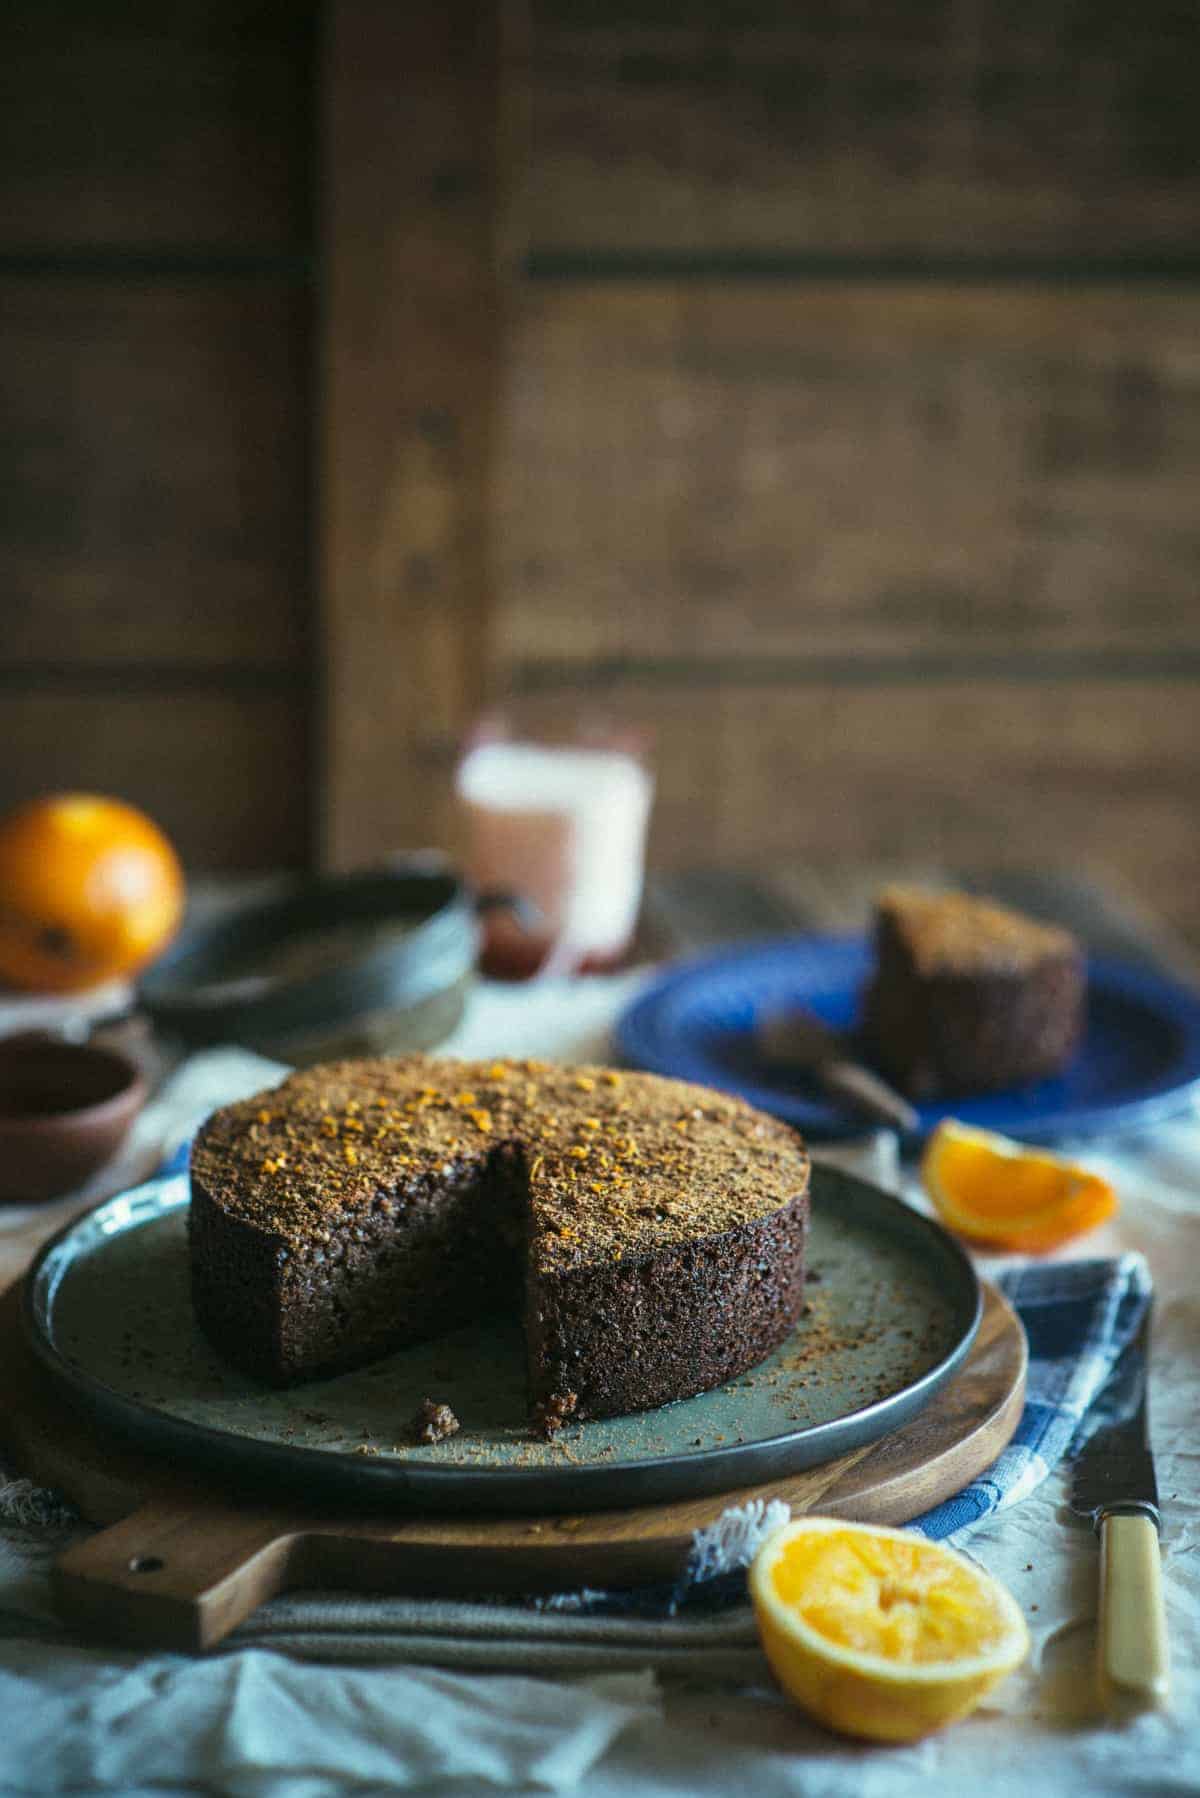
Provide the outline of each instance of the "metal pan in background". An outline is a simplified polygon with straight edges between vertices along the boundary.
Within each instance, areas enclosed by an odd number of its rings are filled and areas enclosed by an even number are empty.
[[[187,927],[172,949],[141,978],[136,1003],[157,1031],[192,1048],[233,1041],[293,1065],[357,1054],[412,1052],[431,1048],[448,1036],[460,1018],[474,976],[480,943],[479,912],[492,907],[517,903],[504,894],[478,896],[440,856],[422,855],[396,859],[378,870],[309,879],[277,898],[242,905],[214,922]]]

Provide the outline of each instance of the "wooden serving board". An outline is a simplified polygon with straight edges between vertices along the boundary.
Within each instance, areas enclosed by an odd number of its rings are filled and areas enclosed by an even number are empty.
[[[299,1495],[254,1496],[223,1487],[209,1474],[168,1464],[103,1433],[36,1363],[23,1338],[17,1288],[0,1299],[0,1366],[5,1367],[0,1432],[27,1477],[65,1493],[91,1521],[108,1527],[63,1554],[53,1571],[56,1601],[63,1618],[99,1636],[146,1646],[191,1650],[209,1649],[269,1598],[289,1589],[312,1588],[429,1594],[550,1591],[674,1581],[684,1568],[694,1530],[713,1521],[727,1505],[754,1498],[786,1500],[795,1512],[813,1511],[881,1524],[904,1523],[962,1488],[991,1464],[1014,1432],[1024,1400],[1027,1349],[1022,1325],[998,1291],[985,1283],[981,1331],[962,1371],[913,1422],[881,1441],[812,1470],[765,1485],[661,1505],[557,1516],[496,1518],[364,1516],[305,1507]]]

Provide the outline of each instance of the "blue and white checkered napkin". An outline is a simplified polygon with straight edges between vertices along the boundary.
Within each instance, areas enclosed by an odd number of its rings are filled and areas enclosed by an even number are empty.
[[[1122,1351],[1138,1330],[1151,1294],[1150,1274],[1142,1256],[1130,1253],[1111,1259],[1029,1265],[1000,1276],[996,1282],[1015,1309],[1026,1330],[1030,1355],[1024,1411],[1013,1438],[989,1471],[952,1498],[914,1520],[913,1527],[934,1540],[963,1537],[997,1512],[1024,1499],[1041,1483],[1066,1452]]]

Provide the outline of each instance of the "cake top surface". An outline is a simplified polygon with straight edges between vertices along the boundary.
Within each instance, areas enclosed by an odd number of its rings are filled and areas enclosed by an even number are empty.
[[[528,1059],[470,1062],[417,1056],[341,1062],[302,1070],[273,1089],[215,1112],[199,1132],[192,1154],[192,1175],[226,1212],[287,1241],[305,1238],[371,1206],[380,1195],[416,1194],[483,1162],[506,1143],[522,1158],[529,1187],[535,1261],[549,1269],[641,1254],[763,1219],[806,1189],[808,1158],[794,1130],[735,1098],[685,1082],[599,1067],[560,1067]]]
[[[951,891],[934,891],[898,885],[883,889],[877,900],[877,911],[896,928],[920,972],[1019,972],[1048,959],[1078,954],[1078,944],[1068,931],[1023,916],[990,900]]]

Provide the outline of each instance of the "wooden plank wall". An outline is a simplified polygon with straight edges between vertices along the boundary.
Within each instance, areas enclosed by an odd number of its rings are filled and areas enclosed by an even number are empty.
[[[333,7],[323,75],[323,405],[321,418],[323,715],[322,856],[335,867],[362,864],[393,850],[447,843],[454,829],[449,774],[456,747],[484,699],[490,637],[493,431],[501,324],[498,157],[501,133],[499,8],[472,0],[399,7],[391,0],[346,0]]]
[[[754,865],[784,857],[1061,863],[1109,872],[1200,934],[1200,514],[1200,258],[1200,113],[1186,93],[1200,50],[1200,13],[1158,0],[1138,8],[943,4],[699,7],[536,0],[529,58],[514,74],[530,97],[530,148],[519,198],[526,267],[509,343],[500,459],[498,644],[508,685],[560,705],[635,717],[657,729],[660,786],[653,848],[660,865],[719,859]]]
[[[312,126],[316,9],[287,0],[129,0],[115,8],[81,0],[10,0],[0,12],[0,545],[0,807],[42,789],[82,785],[122,793],[157,816],[193,864],[221,867],[298,863],[309,854],[311,664],[308,569]]]
[[[549,0],[399,9],[377,0],[174,0],[170,7],[11,0],[0,20],[0,797],[85,779],[146,803],[201,865],[357,860],[452,833],[448,770],[456,737],[482,700],[511,690],[650,722],[659,733],[656,859],[766,863],[780,856],[1090,861],[1124,876],[1199,932],[1195,714],[1200,678],[1200,253],[1200,140],[1191,92],[1200,14],[1174,0],[1053,6],[910,4]],[[511,207],[506,200],[503,114],[526,122]],[[311,614],[316,516],[321,517],[322,668]],[[504,376],[494,433],[491,383],[497,356]]]
[[[1005,255],[1092,256],[1109,263],[1156,254],[1172,261],[1193,249],[1196,175],[1195,72],[1198,26],[1194,8],[1178,0],[1065,0],[1042,6],[1027,0],[912,0],[886,7],[863,0],[740,0],[692,0],[533,0],[533,141],[526,194],[531,245],[545,264],[578,253],[725,256],[734,274],[752,252],[777,265],[791,252],[878,257],[917,250],[974,262]]]

